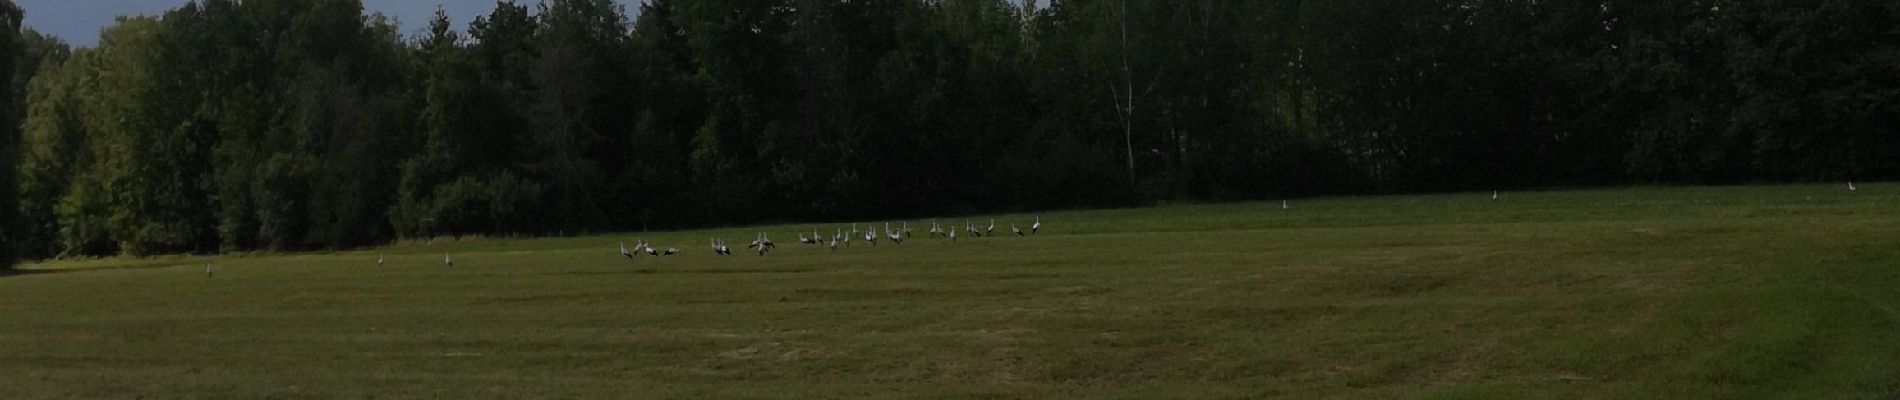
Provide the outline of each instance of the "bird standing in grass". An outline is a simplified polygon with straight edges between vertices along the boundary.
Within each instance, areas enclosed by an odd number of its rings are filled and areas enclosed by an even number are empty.
[[[957,237],[956,232],[954,225],[952,229],[946,231],[946,235],[951,241],[956,242]]]
[[[994,219],[993,218],[989,220],[989,223],[985,230],[984,235],[987,236],[993,236],[996,226]]]
[[[1285,210],[1290,209],[1290,206],[1288,201],[1287,200],[1283,200],[1281,206],[1282,209]]]
[[[445,253],[444,258],[444,262],[445,266],[452,267],[454,266],[453,261],[451,255]]]
[[[620,242],[619,245],[620,249],[620,253],[623,257],[625,259],[629,261],[633,260],[633,255],[627,248],[624,243],[625,242]]]
[[[1494,201],[1498,200],[1499,196],[1498,191],[1494,191],[1491,196],[1491,200]]]
[[[212,263],[208,262],[205,265],[205,274],[207,278],[213,278],[213,270]]]
[[[1017,227],[1016,223],[1012,222],[1010,226],[1010,231],[1020,237],[1025,235],[1023,231]]]
[[[1031,234],[1036,234],[1042,224],[1041,224],[1040,220],[1040,216],[1038,215],[1035,220],[1031,227]]]
[[[1857,189],[1854,185],[1852,181],[1847,182],[1848,191],[1857,191]]]
[[[377,260],[377,265],[379,268],[384,266],[385,262],[385,257],[384,255],[379,253],[379,257]]]

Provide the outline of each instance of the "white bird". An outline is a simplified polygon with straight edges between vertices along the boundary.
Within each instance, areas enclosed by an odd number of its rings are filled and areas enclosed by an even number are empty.
[[[1017,227],[1016,223],[1012,222],[1010,228],[1011,232],[1015,234],[1020,237],[1024,235],[1023,231]]]
[[[834,235],[830,240],[829,245],[830,248],[834,253],[837,249],[839,239],[837,235]]]
[[[993,236],[996,226],[993,218],[989,220],[989,224],[986,229],[984,234],[987,236]]]
[[[811,244],[814,239],[808,238],[801,232],[798,235],[798,241],[803,244]]]
[[[1491,196],[1491,200],[1494,201],[1498,200],[1499,196],[1498,191],[1494,191]]]
[[[886,236],[892,243],[900,245],[904,239],[903,235],[897,231],[887,231]]]
[[[624,244],[624,242],[620,242],[619,245],[620,249],[620,253],[625,259],[630,261],[633,259],[633,255],[627,248]]]
[[[659,252],[650,245],[650,243],[642,243],[642,246],[645,252],[651,256],[659,256]]]
[[[674,247],[669,247],[661,254],[665,256],[670,256],[675,254],[678,253],[678,249]]]
[[[445,266],[453,267],[453,261],[451,255],[445,253],[444,258],[444,262]]]
[[[875,233],[875,228],[867,228],[864,233],[864,240],[874,246],[877,244],[877,237]]]
[[[720,247],[717,239],[709,239],[709,244],[712,252],[717,255],[721,253]]]
[[[943,231],[940,227],[937,221],[933,220],[931,227],[927,234],[928,236],[932,237],[936,237],[943,233]]]
[[[912,237],[912,232],[908,225],[908,221],[902,222],[900,227],[902,235],[906,238]]]
[[[1847,181],[1848,190],[1851,191],[1857,191],[1857,189],[1850,180],[1848,183]]]
[[[1036,234],[1042,224],[1041,225],[1040,220],[1039,214],[1035,220],[1031,227],[1031,234]]]
[[[946,235],[951,241],[955,242],[957,238],[956,231],[955,229],[951,229],[946,231]]]
[[[1283,210],[1284,210],[1291,209],[1287,200],[1283,200],[1281,205]]]
[[[379,257],[377,261],[377,263],[378,267],[383,267],[385,262],[385,258],[384,255],[379,253]]]
[[[208,279],[213,277],[213,270],[212,263],[208,262],[205,265],[205,273]]]

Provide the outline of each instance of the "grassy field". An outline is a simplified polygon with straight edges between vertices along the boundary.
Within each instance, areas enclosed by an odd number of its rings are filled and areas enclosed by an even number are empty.
[[[331,254],[97,260],[33,265],[0,280],[0,398],[1187,398],[1695,398],[1893,399],[1900,390],[1900,184],[1865,184],[1855,193],[1840,185],[1637,189],[1505,194],[1494,203],[1487,193],[1294,200],[1287,211],[1278,202],[1046,213],[1040,236],[923,240],[924,223],[913,242],[827,251],[794,244],[794,233],[811,225],[533,240],[470,240]],[[706,240],[718,235],[740,244],[763,229],[782,245],[772,255],[709,256]],[[639,238],[687,251],[675,257],[621,260],[615,243]],[[995,216],[1003,230],[1026,215]],[[215,279],[202,274],[206,259],[217,265]],[[444,252],[455,254],[455,267],[441,265]]]

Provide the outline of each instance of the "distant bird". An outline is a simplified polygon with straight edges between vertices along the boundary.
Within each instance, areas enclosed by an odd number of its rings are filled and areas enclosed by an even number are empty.
[[[725,240],[723,238],[718,240],[717,250],[717,254],[724,256],[731,256],[731,251]]]
[[[629,261],[633,260],[633,254],[627,248],[624,244],[624,242],[620,242],[619,245],[620,249],[620,253],[623,257],[625,259]]]
[[[901,233],[905,238],[909,238],[912,236],[912,232],[908,225],[908,221],[903,221],[900,227]]]
[[[951,241],[955,242],[957,238],[956,231],[955,229],[951,229],[946,231],[946,235]]]
[[[445,253],[444,258],[444,262],[445,266],[452,267],[454,266],[453,261],[451,255]]]
[[[944,233],[937,221],[933,220],[931,227],[927,234],[928,236],[932,237],[936,237]]]
[[[968,220],[966,220],[964,229],[966,233],[973,237],[981,237],[981,232],[974,227]]]
[[[716,255],[723,255],[718,239],[709,239],[709,245],[712,252]]]
[[[658,251],[652,247],[651,247],[650,243],[641,243],[644,250],[648,255],[656,257],[660,255]]]
[[[1013,221],[1010,226],[1010,231],[1020,237],[1024,236],[1024,232],[1018,228],[1016,224]]]
[[[898,231],[891,231],[887,230],[886,236],[892,243],[896,244],[901,245],[904,238],[903,234]]]
[[[1857,191],[1857,189],[1851,181],[1847,182],[1848,191]]]
[[[377,261],[377,266],[379,267],[383,267],[385,263],[385,257],[384,255],[379,253],[379,257]]]
[[[669,247],[661,254],[665,256],[670,256],[675,254],[678,253],[678,249],[674,247]]]
[[[1284,210],[1290,209],[1290,206],[1288,201],[1283,199],[1281,207]]]
[[[208,262],[205,265],[205,273],[207,278],[213,278],[213,270],[212,263]]]
[[[810,244],[815,239],[808,238],[801,232],[798,235],[798,241],[803,244]]]
[[[1042,224],[1041,225],[1039,214],[1035,220],[1031,227],[1031,234],[1036,234]]]
[[[863,240],[874,246],[877,244],[877,236],[875,232],[875,228],[867,228],[864,233]]]
[[[993,218],[989,220],[989,224],[985,230],[985,236],[993,236],[996,226]]]
[[[829,246],[830,250],[834,252],[837,250],[839,239],[837,235],[835,235],[830,239]]]
[[[765,234],[766,233],[760,232],[748,246],[749,249],[752,249],[762,256],[768,251],[776,247]]]
[[[1498,191],[1494,191],[1491,196],[1491,200],[1494,201],[1498,200],[1499,196]]]

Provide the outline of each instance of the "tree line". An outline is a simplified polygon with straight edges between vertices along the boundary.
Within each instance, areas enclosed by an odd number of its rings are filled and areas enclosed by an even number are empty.
[[[896,218],[997,211],[1348,194],[1653,183],[1722,183],[1895,178],[1900,161],[1900,3],[1883,0],[1614,1],[1452,0],[1350,2],[1194,0],[646,0],[630,11],[609,0],[549,0],[532,5],[505,2],[465,25],[439,13],[412,33],[354,0],[198,0],[157,16],[120,18],[89,48],[20,28],[21,10],[0,0],[2,75],[14,77],[0,113],[0,193],[4,258],[342,248],[439,235],[552,235],[776,221]]]

